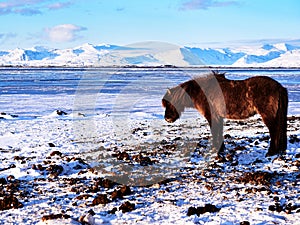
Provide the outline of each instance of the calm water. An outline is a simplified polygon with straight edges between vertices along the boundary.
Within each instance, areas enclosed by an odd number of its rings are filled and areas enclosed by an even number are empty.
[[[139,69],[121,68],[123,69],[69,68],[0,68],[0,111],[25,117],[35,117],[47,115],[57,109],[64,110],[68,112],[75,110],[87,112],[91,114],[95,114],[117,112],[121,113],[126,112],[133,112],[142,115],[151,115],[155,117],[161,117],[163,111],[161,107],[161,99],[165,92],[166,88],[174,86],[193,77],[209,71],[200,69],[191,69],[183,70],[170,68],[166,69],[153,68]],[[300,114],[300,70],[293,69],[285,70],[279,69],[277,70],[226,70],[227,77],[231,79],[244,79],[248,77],[262,75],[270,76],[278,81],[289,90],[289,114]]]

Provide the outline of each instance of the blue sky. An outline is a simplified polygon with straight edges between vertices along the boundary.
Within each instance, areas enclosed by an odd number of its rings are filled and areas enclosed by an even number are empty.
[[[222,43],[233,44],[241,41],[270,40],[281,40],[300,39],[300,0],[294,0],[76,0],[72,1],[66,0],[0,0],[0,50],[19,48],[29,48],[35,46],[44,46],[54,48],[63,48],[74,47],[86,43],[96,44],[106,43],[122,45],[151,40],[167,42],[180,45],[199,43],[205,44]]]

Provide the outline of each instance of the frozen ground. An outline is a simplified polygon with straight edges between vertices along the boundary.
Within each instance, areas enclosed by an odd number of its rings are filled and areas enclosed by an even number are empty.
[[[109,116],[100,115],[93,120],[98,129],[102,128],[104,132],[96,137],[79,137],[74,132],[74,122],[66,115],[57,115],[53,114],[49,117],[32,120],[5,119],[0,120],[1,127],[0,136],[1,163],[0,170],[1,193],[0,208],[8,207],[1,211],[0,222],[6,224],[80,224],[78,221],[91,210],[95,213],[90,220],[90,224],[238,224],[246,220],[252,224],[299,224],[300,214],[300,196],[299,183],[300,151],[299,118],[290,118],[288,129],[289,140],[287,153],[282,157],[264,158],[268,145],[268,133],[258,117],[245,122],[226,122],[225,128],[227,152],[225,162],[220,162],[212,158],[208,163],[202,160],[209,149],[208,142],[209,133],[206,125],[201,119],[196,121],[185,119],[174,125],[170,125],[162,121],[157,121],[161,130],[151,128],[153,121],[137,122],[131,125],[131,139],[116,136],[112,131],[114,126]],[[109,155],[105,158],[117,162],[119,166],[133,165],[134,169],[130,175],[131,182],[120,178],[117,171],[108,171],[104,168],[90,166],[88,157],[91,153],[96,157],[100,153]],[[146,183],[140,172],[151,173],[150,167],[163,165],[167,160],[173,166],[169,176],[160,173],[159,181]],[[210,211],[193,215],[193,207],[204,207],[206,203],[218,207],[218,212]],[[185,159],[179,158],[178,152],[188,147],[191,158]],[[143,148],[134,141],[137,137],[143,143],[156,143],[155,147]],[[124,184],[115,184],[106,180],[107,176],[116,181],[125,182]],[[86,120],[78,120],[84,128]],[[134,205],[124,206],[127,201]],[[183,142],[191,144],[182,147]],[[122,193],[125,184],[127,191]],[[2,200],[9,195],[10,199]]]
[[[2,86],[0,98],[1,103],[0,118],[0,224],[78,224],[86,222],[90,224],[239,224],[300,224],[300,193],[299,189],[300,173],[300,157],[299,78],[292,75],[274,75],[289,89],[290,95],[288,130],[288,151],[281,157],[265,157],[268,148],[269,134],[258,116],[245,121],[226,121],[224,129],[226,152],[225,161],[217,160],[210,150],[209,142],[210,134],[206,123],[195,111],[187,111],[182,119],[173,124],[169,124],[162,119],[163,108],[155,102],[161,98],[161,92],[148,87],[139,86],[138,98],[129,110],[119,111],[123,104],[115,105],[112,109],[111,95],[123,102],[129,101],[134,85],[143,84],[143,79],[131,80],[121,92],[113,92],[122,82],[115,80],[105,86],[99,94],[94,115],[88,115],[89,109],[80,114],[79,109],[83,106],[91,107],[95,96],[82,98],[71,92],[70,78],[68,73],[62,83],[57,79],[46,80],[51,84],[43,89],[38,84],[44,79],[30,78],[19,86],[12,83],[16,76]],[[153,98],[150,102],[142,95],[144,90],[150,90]],[[167,74],[174,77],[167,80],[177,83],[184,78],[173,75],[172,71]],[[81,82],[81,88],[76,93],[86,94],[85,84]],[[152,76],[161,89],[165,90],[164,83],[160,83]],[[59,89],[58,94],[48,87]],[[143,71],[152,75],[153,71]],[[66,113],[55,109],[63,109]]]

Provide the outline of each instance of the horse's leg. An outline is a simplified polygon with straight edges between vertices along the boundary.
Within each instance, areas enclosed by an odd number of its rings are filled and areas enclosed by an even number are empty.
[[[224,151],[225,147],[223,137],[223,118],[222,118],[218,116],[213,116],[211,120],[209,122],[212,135],[212,149],[217,151],[219,153],[217,154],[222,154]]]
[[[278,108],[276,116],[276,120],[277,120],[279,125],[278,128],[277,133],[277,137],[279,141],[278,146],[278,150],[281,154],[284,153],[287,147],[287,120],[288,100],[288,94],[286,89],[284,88],[282,88],[282,89],[279,96]]]
[[[269,111],[265,109],[262,114],[260,113],[264,122],[268,128],[270,133],[270,146],[268,152],[266,156],[270,156],[277,155],[284,153],[287,147],[287,109],[288,99],[286,89],[282,89],[279,95],[278,108],[276,112],[275,112],[271,110]]]
[[[277,124],[276,118],[270,118],[270,115],[266,114],[261,114],[263,121],[268,128],[269,129],[270,139],[270,145],[267,153],[266,156],[271,156],[276,155],[280,153],[279,148],[279,142],[280,138],[279,133],[280,135],[279,129],[278,122]]]
[[[267,156],[279,155],[284,153],[287,147],[286,120],[285,118],[282,118],[283,122],[282,120],[281,122],[277,115],[276,118],[271,121],[271,122],[266,119],[265,125],[266,124],[269,130],[270,134],[270,138],[271,138],[270,142],[270,146],[268,151],[266,155]]]

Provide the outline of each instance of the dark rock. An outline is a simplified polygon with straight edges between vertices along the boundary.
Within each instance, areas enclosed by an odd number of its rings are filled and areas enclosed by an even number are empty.
[[[291,135],[289,141],[291,144],[299,143],[300,141],[300,139],[296,136],[298,135]]]
[[[204,209],[205,212],[212,212],[212,213],[220,211],[220,208],[218,208],[214,205],[210,204],[205,204]]]
[[[80,200],[85,199],[87,199],[93,196],[89,194],[83,194],[78,196],[74,199]]]
[[[57,177],[58,176],[63,172],[64,168],[60,165],[50,165],[47,169],[48,172],[49,170],[49,174],[54,177]]]
[[[198,216],[207,212],[212,213],[219,212],[220,210],[221,209],[215,206],[216,205],[209,204],[205,204],[205,206],[204,207],[200,207],[194,208],[196,207],[190,207],[188,210],[188,214],[186,215],[190,216],[196,214]]]
[[[93,216],[96,215],[94,211],[91,209],[88,211],[89,214]]]
[[[115,206],[113,209],[108,211],[109,214],[115,214],[118,210]]]
[[[70,217],[69,215],[63,214],[52,214],[50,215],[46,215],[42,217],[42,220],[43,222],[49,220],[64,219],[69,219]]]
[[[120,191],[122,194],[124,196],[132,194],[132,192],[129,186],[122,186],[120,190]]]
[[[61,157],[62,155],[63,154],[59,151],[54,151],[50,153],[51,158],[52,157],[56,155]],[[51,143],[49,143],[50,148],[51,147],[55,147],[55,145]],[[50,144],[52,145],[54,146],[50,146]]]
[[[96,196],[92,203],[92,205],[106,204],[110,202],[108,198],[107,199],[107,194],[100,194]]]
[[[119,160],[130,160],[130,157],[128,153],[126,152],[120,152],[116,154],[113,155]]]
[[[122,198],[123,197],[120,192],[121,191],[115,190],[111,193],[111,199],[114,200],[118,198]]]
[[[12,175],[8,175],[10,176],[7,176],[6,180],[7,178],[7,181],[11,182],[15,180],[15,177]],[[15,168],[16,166],[14,164],[9,167],[11,168]]]
[[[142,130],[142,128],[135,128],[132,130],[132,134],[136,134],[137,132]]]
[[[101,186],[105,188],[110,188],[114,187],[116,183],[108,179],[103,179],[102,181],[101,179],[100,186]]]
[[[124,213],[132,211],[135,209],[135,204],[133,203],[128,202],[130,201],[126,201],[126,202],[122,204],[119,208],[119,210],[123,212]]]
[[[43,171],[47,168],[44,167],[40,164],[37,165],[33,164],[32,167],[32,169]]]
[[[189,216],[197,214],[197,209],[194,207],[189,207],[188,209],[187,216]]]
[[[25,159],[25,157],[23,156],[14,156],[14,160],[20,161]]]
[[[51,143],[48,143],[49,147],[55,147],[55,144]]]
[[[250,222],[246,221],[242,221],[244,222],[240,222],[240,225],[250,225]]]
[[[4,196],[3,199],[0,199],[0,210],[5,210],[21,208],[23,207],[23,204],[19,202],[19,201],[15,196],[11,195],[9,196]]]
[[[122,199],[124,196],[129,195],[132,193],[130,187],[128,186],[123,186],[118,190],[114,190],[111,195],[112,200],[114,200],[118,198]]]
[[[272,177],[274,177],[275,176],[271,173],[267,172],[258,171],[256,172],[248,172],[244,173],[241,177],[237,178],[237,181],[241,183],[248,183],[256,185],[269,185]]]
[[[154,164],[153,163],[149,157],[142,157],[140,161],[140,165],[142,166],[146,166]]]
[[[3,185],[7,184],[7,182],[5,178],[0,178],[0,184]]]
[[[140,163],[141,166],[145,166],[152,165],[153,163],[153,161],[147,156],[145,157],[141,154],[137,154],[139,155],[134,155],[132,158],[133,160],[139,163]]]
[[[225,134],[224,137],[224,139],[231,139],[231,135],[229,134]]]
[[[57,115],[67,115],[67,113],[61,110],[56,110]]]

